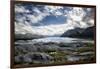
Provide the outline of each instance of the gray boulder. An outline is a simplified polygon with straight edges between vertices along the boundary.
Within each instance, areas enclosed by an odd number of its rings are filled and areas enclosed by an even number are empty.
[[[33,52],[35,53],[30,53],[23,55],[15,56],[15,63],[32,63],[37,62],[42,63],[49,62],[54,59],[53,58],[53,57],[45,53]]]

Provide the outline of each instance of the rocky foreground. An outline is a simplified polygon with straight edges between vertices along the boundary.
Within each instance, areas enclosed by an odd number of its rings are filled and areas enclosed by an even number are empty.
[[[71,43],[63,43],[49,42],[43,43],[45,42],[32,42],[32,40],[17,40],[15,43],[15,62],[16,66],[18,64],[28,64],[26,65],[31,64],[51,64],[62,63],[73,62],[82,61],[86,62],[90,62],[94,60],[95,60],[95,53],[94,44],[92,43],[83,42],[79,41]]]

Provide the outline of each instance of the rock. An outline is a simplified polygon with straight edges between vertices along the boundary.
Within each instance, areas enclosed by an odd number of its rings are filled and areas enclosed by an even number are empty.
[[[29,52],[46,52],[55,51],[59,51],[60,49],[60,47],[59,46],[55,44],[52,44],[48,45],[50,44],[40,43],[42,42],[38,43],[34,43],[36,44],[27,42],[24,40],[25,41],[20,40],[16,42],[15,43],[15,55],[24,54],[28,53]]]
[[[68,55],[66,56],[67,60],[68,61],[73,62],[77,61],[88,60],[92,58],[89,58],[90,56],[81,55],[83,56],[79,55]]]
[[[38,51],[43,51],[41,52],[50,51],[58,51],[60,48],[58,44],[52,43],[48,44],[50,43],[44,43],[41,42],[33,44],[37,47]]]
[[[30,52],[36,52],[37,51],[37,47],[32,44],[20,44],[17,46],[15,46],[15,55],[24,54]]]
[[[77,50],[76,49],[72,47],[61,47],[60,50],[63,51],[69,51],[73,52]]]
[[[45,45],[44,48],[44,50],[49,51],[59,51],[60,47],[56,45]]]
[[[67,55],[66,57],[68,62],[69,61],[79,61],[81,59],[79,58],[81,57],[72,55]]]
[[[45,53],[33,52],[35,53],[28,53],[24,55],[15,56],[15,63],[32,63],[33,62],[34,64],[34,60],[36,62],[44,63],[46,62],[50,62],[52,59],[53,61],[53,57]]]
[[[79,54],[79,55],[83,55],[88,56],[94,55],[94,52],[90,52],[92,51],[88,52],[84,52]]]
[[[17,55],[19,56],[15,56],[15,63],[23,63],[24,59],[23,61],[23,55]]]

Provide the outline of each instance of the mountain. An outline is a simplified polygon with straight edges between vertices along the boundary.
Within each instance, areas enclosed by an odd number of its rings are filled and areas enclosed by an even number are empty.
[[[84,28],[86,29],[81,28],[77,28],[69,30],[62,34],[61,37],[71,37],[78,38],[76,37],[83,38],[92,38],[93,40],[94,34],[94,29],[95,27],[93,25],[92,27]]]
[[[30,34],[32,33],[29,33],[25,34],[15,34],[15,40],[30,40],[34,39],[43,38],[45,36],[40,35]]]

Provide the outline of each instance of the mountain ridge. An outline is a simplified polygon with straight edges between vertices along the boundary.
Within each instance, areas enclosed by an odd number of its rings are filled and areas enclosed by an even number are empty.
[[[86,29],[78,28],[72,29],[65,32],[60,36],[63,37],[72,37],[85,38],[92,38],[93,40],[94,36],[94,30],[95,32],[94,28],[95,28],[93,25],[92,27],[84,28]]]

